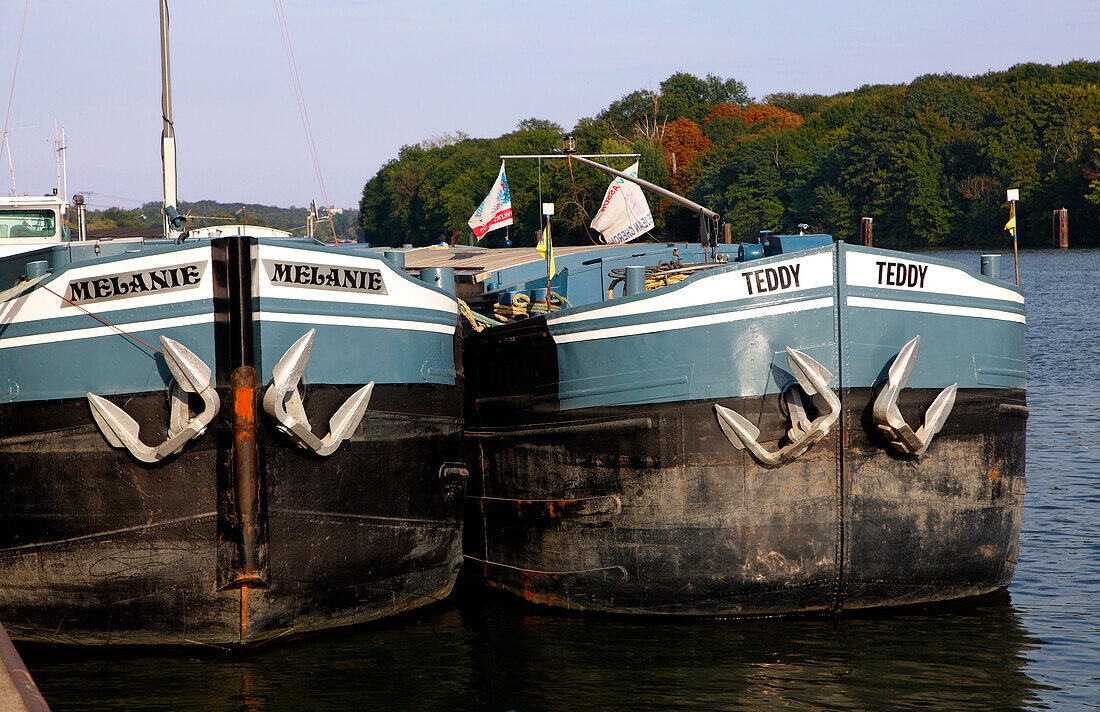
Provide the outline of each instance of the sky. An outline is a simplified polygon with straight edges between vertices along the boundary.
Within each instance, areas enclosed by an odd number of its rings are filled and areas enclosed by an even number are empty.
[[[784,2],[633,0],[533,2],[389,0],[176,0],[170,4],[171,66],[180,199],[304,206],[311,201],[355,208],[365,183],[404,146],[462,131],[472,137],[495,137],[512,130],[525,118],[549,119],[568,129],[631,91],[656,88],[676,71],[741,80],[755,99],[777,92],[833,94],[866,85],[904,83],[924,74],[978,75],[1026,62],[1058,64],[1075,59],[1100,60],[1100,0],[909,0],[791,0]],[[43,194],[57,185],[55,125],[65,128],[67,193],[83,192],[91,208],[130,207],[161,199],[159,9],[153,0],[0,0],[0,121],[6,121],[10,148],[0,159],[0,195],[16,193]],[[279,6],[285,15],[324,187],[315,170],[277,17]],[[25,7],[27,11],[21,51],[17,52]]]

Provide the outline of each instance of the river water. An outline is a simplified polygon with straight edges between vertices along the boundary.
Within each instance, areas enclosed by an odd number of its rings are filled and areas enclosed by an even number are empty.
[[[1026,499],[1017,572],[1007,594],[943,607],[831,619],[710,620],[692,621],[557,615],[494,595],[486,601],[462,600],[352,631],[241,652],[202,650],[108,653],[20,646],[22,654],[53,710],[242,710],[260,712],[311,710],[473,710],[529,712],[557,710],[1100,710],[1100,314],[1100,251],[1022,252],[1019,267],[1028,305],[1029,406]],[[977,268],[980,252],[935,253]],[[1005,276],[1012,276],[1011,253],[1004,258]]]

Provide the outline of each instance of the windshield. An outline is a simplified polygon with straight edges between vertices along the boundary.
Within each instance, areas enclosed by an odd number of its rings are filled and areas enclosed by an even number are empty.
[[[56,231],[55,213],[50,210],[17,210],[11,211],[5,210],[0,213],[0,238],[41,238],[54,236]]]

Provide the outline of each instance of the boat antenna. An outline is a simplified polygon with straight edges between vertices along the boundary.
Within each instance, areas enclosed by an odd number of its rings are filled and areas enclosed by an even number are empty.
[[[55,144],[56,159],[57,167],[57,188],[61,195],[62,199],[67,201],[67,161],[65,155],[66,148],[64,127],[59,127],[56,115],[54,118],[54,139],[47,139],[47,141]]]
[[[12,195],[16,195],[16,186],[13,166],[12,165],[10,145],[8,141],[8,130],[10,115],[14,94],[14,90],[25,26],[29,5],[29,0],[26,0],[17,48],[15,63],[4,124],[3,131],[2,141],[0,141],[0,157],[7,148],[12,185]]]

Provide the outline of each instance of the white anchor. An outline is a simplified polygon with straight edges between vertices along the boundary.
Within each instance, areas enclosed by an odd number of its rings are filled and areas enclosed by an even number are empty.
[[[298,386],[310,356],[315,329],[311,329],[288,348],[273,369],[273,380],[264,395],[263,404],[264,410],[277,421],[279,430],[285,433],[301,448],[311,450],[321,456],[328,456],[337,450],[343,441],[350,437],[362,419],[368,404],[374,385],[373,380],[352,394],[329,420],[329,434],[319,439],[312,431],[305,412]]]
[[[927,449],[933,437],[942,427],[954,405],[957,391],[957,382],[942,390],[925,412],[923,424],[915,431],[908,425],[897,406],[897,400],[914,368],[920,340],[919,334],[904,345],[888,370],[887,381],[873,404],[872,417],[877,427],[901,454],[919,456]]]
[[[94,420],[110,445],[116,448],[124,447],[138,460],[148,463],[156,462],[181,450],[186,442],[202,434],[219,410],[220,402],[210,382],[211,369],[191,351],[178,342],[167,337],[159,336],[163,357],[174,379],[171,389],[171,414],[167,439],[157,447],[151,447],[140,441],[139,424],[121,408],[108,400],[89,392],[87,397]],[[183,392],[200,394],[204,404],[203,412],[191,419],[187,398]]]
[[[750,455],[761,465],[776,466],[789,462],[804,453],[815,443],[826,436],[840,415],[840,401],[827,386],[833,374],[807,354],[787,347],[786,351],[790,368],[798,382],[798,386],[811,398],[819,413],[818,417],[810,421],[807,415],[802,396],[795,387],[789,388],[784,395],[788,408],[791,425],[787,433],[789,443],[776,451],[770,451],[758,442],[759,429],[738,413],[715,403],[715,409],[721,429],[734,447],[748,450]]]

